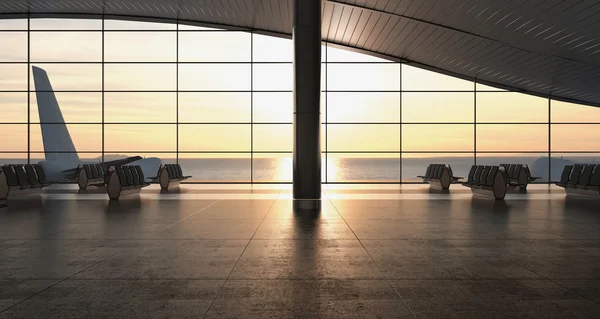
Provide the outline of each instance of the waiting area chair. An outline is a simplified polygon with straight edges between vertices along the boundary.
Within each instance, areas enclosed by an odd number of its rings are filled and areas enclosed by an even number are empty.
[[[51,185],[47,180],[45,173],[41,165],[23,164],[8,164],[1,167],[0,172],[0,200],[4,200],[21,197],[39,194],[41,193],[41,189]]]
[[[110,166],[107,178],[107,192],[111,200],[117,200],[121,198],[139,194],[142,188],[149,186],[150,184],[145,181],[144,173],[139,165],[120,165],[116,166]]]
[[[507,182],[505,176],[505,168],[502,166],[489,166],[475,165],[471,167],[466,183],[465,181],[462,185],[471,189],[473,194],[489,198],[493,198],[497,200],[503,200],[507,191]]]
[[[76,173],[78,186],[82,190],[84,190],[91,186],[98,187],[103,187],[107,184],[106,176],[106,172],[104,168],[103,164],[97,163],[99,164],[84,164],[79,166]]]
[[[180,164],[164,164],[159,168],[157,176],[149,179],[154,182],[158,182],[163,190],[178,186],[183,181],[192,177],[193,176],[184,176],[182,169]]]
[[[527,164],[500,164],[500,166],[504,167],[506,173],[506,177],[509,188],[518,188],[522,190],[526,189],[529,183],[533,182],[537,180],[541,179],[541,177],[532,177],[531,172]]]
[[[576,164],[565,166],[561,175],[561,180],[556,185],[565,189],[567,195],[572,195],[588,197],[600,198],[600,164]]]
[[[431,164],[427,167],[425,175],[416,177],[423,179],[423,181],[429,183],[430,187],[434,188],[449,189],[450,185],[460,183],[459,180],[464,177],[460,177],[454,176],[450,165],[446,164]]]

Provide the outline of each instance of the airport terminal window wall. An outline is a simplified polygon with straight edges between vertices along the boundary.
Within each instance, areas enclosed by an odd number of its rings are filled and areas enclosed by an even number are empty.
[[[195,182],[290,182],[292,177],[292,41],[249,32],[231,31],[179,24],[140,22],[103,19],[0,19],[0,136],[4,136],[0,148],[2,162],[37,162],[45,157],[31,65],[47,71],[80,158],[93,161],[109,160],[132,155],[159,157],[166,162],[179,162]],[[556,168],[562,168],[561,158],[577,161],[595,161],[600,148],[594,137],[585,133],[600,128],[600,109],[557,101],[499,89],[421,69],[411,65],[389,61],[324,44],[323,50],[322,85],[322,117],[323,181],[331,183],[378,182],[384,183],[417,182],[429,162],[450,163],[456,175],[466,176],[472,164],[526,163],[534,168],[534,175],[557,178]]]

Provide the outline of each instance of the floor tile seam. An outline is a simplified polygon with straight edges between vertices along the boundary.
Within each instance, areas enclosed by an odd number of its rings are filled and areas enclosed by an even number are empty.
[[[394,286],[387,276],[366,248],[362,242],[340,212],[336,205],[330,200],[331,204],[350,230],[354,235],[360,244],[371,260],[375,265],[381,274],[387,281],[389,285],[400,299],[403,304],[410,313],[414,319],[417,319],[417,317],[406,301]]]
[[[271,204],[268,209],[263,218],[256,228],[253,234],[246,244],[244,248],[225,279],[217,291],[202,317],[202,319],[206,318],[210,310],[220,294],[224,287],[234,271],[245,252],[252,241],[254,237],[260,228],[260,227],[276,202],[277,198],[281,195],[282,190],[280,190],[275,200]]]
[[[547,279],[538,277],[534,278],[480,278],[415,278],[387,279],[383,278],[379,279],[358,277],[331,277],[309,278],[293,278],[279,277],[277,278],[231,278],[227,281],[378,281],[382,282],[395,281],[422,281],[477,282],[519,282],[542,281],[550,281]],[[161,281],[170,282],[193,281],[201,282],[212,281],[224,281],[224,278],[137,278],[70,278],[63,280],[68,282],[85,281],[115,281],[150,282]],[[57,279],[26,279],[22,280],[10,279],[0,279],[0,282],[5,281],[17,282],[28,281],[32,281],[59,280]],[[568,281],[585,281],[590,279],[574,279]],[[568,279],[559,279],[563,281]]]
[[[223,198],[216,200],[212,203],[198,210],[193,213],[178,220],[174,223],[165,227],[165,228],[159,230],[151,233],[153,234],[157,234],[168,229],[197,214],[215,205],[223,200]],[[237,190],[237,191],[232,194],[235,194],[237,193],[241,190]]]
[[[9,307],[1,311],[0,310],[0,314],[4,313],[11,309],[28,300],[36,296],[41,294],[46,291],[52,288],[73,277],[99,264],[120,252],[118,251],[102,259],[83,269],[65,278],[61,279],[39,279],[42,280],[58,280],[57,282],[28,297]]]
[[[561,239],[568,239],[568,237],[566,237],[560,234],[550,231],[544,229],[538,226],[526,225],[528,228],[533,229],[535,230],[544,232],[544,233],[559,237]],[[521,223],[523,223],[522,221]]]
[[[515,260],[511,260],[510,262],[511,262],[519,267],[528,271],[536,275],[545,280],[553,283],[558,286],[562,287],[562,288],[575,294],[583,298],[584,299],[588,300],[600,305],[600,301],[595,300],[577,292],[559,283],[552,279],[538,273],[519,263]],[[565,280],[563,279],[558,279],[561,280]]]
[[[16,247],[35,241],[40,239],[28,239],[30,240],[25,240],[25,242],[24,242],[17,244],[1,248],[0,247],[0,251],[11,249]]]

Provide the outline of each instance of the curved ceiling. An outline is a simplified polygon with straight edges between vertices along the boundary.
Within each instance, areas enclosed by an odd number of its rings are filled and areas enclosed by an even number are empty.
[[[420,66],[486,84],[515,89],[534,94],[596,106],[600,106],[600,2],[592,0],[398,0],[324,0],[322,30],[323,40],[393,59],[410,61]],[[196,22],[252,29],[284,36],[291,34],[292,14],[292,0],[2,0],[0,4],[0,15],[12,18],[16,14],[48,15],[53,14],[98,14],[159,19],[177,19],[184,22]]]

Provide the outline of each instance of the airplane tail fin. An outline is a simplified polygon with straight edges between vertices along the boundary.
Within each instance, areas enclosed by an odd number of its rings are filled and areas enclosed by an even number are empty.
[[[45,155],[45,159],[51,161],[59,161],[67,163],[79,163],[79,158],[64,119],[57,100],[52,88],[48,75],[45,70],[34,66],[32,68],[36,93],[40,123],[57,123],[55,124],[41,124],[41,131],[43,142]]]

